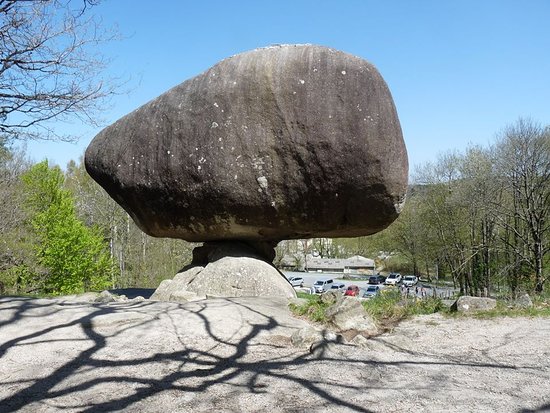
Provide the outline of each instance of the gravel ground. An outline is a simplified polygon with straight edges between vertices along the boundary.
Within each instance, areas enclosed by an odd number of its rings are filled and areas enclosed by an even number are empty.
[[[486,320],[445,318],[439,315],[423,316],[403,322],[392,331],[370,339],[361,347],[328,342],[316,351],[291,346],[289,338],[293,331],[305,326],[305,322],[291,317],[282,301],[261,299],[217,299],[185,304],[138,301],[123,303],[93,304],[67,299],[54,300],[0,297],[0,412],[193,412],[529,412],[550,411],[550,318],[507,318]]]

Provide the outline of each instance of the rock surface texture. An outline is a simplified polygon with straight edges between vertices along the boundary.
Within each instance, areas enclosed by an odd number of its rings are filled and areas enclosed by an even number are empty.
[[[5,413],[76,413],[89,412],[157,413],[266,412],[273,413],[444,412],[448,413],[545,412],[550,408],[549,356],[550,318],[521,317],[473,320],[467,317],[451,318],[436,314],[407,319],[389,332],[369,340],[358,334],[353,340],[354,345],[315,331],[307,322],[291,316],[286,300],[262,298],[213,299],[183,304],[145,300],[140,302],[83,303],[59,299],[33,299],[26,297],[0,297],[0,412]]]
[[[86,151],[85,164],[89,173],[132,217],[144,232],[154,236],[179,238],[191,241],[229,240],[272,241],[295,238],[360,236],[375,233],[387,227],[398,215],[405,196],[408,173],[407,155],[397,114],[388,87],[376,69],[363,59],[330,48],[308,45],[284,45],[255,50],[225,59],[205,72],[177,86],[98,133]]]
[[[379,331],[373,319],[366,311],[359,300],[354,297],[345,297],[341,296],[336,302],[325,310],[325,315],[329,324],[339,332],[344,332],[350,330],[354,330],[362,332],[369,335],[374,335],[380,332]]]

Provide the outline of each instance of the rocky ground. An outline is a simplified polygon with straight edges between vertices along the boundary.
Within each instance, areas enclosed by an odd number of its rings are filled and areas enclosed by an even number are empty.
[[[61,299],[39,299],[0,297],[0,412],[100,412],[113,411],[136,412],[412,412],[550,412],[550,319],[526,318],[479,320],[468,318],[446,318],[440,315],[422,316],[402,323],[392,331],[366,341],[362,347],[326,342],[314,349],[292,346],[290,335],[307,322],[291,317],[283,301],[262,298],[214,299],[184,304],[139,300],[116,303],[90,303],[76,297]]]

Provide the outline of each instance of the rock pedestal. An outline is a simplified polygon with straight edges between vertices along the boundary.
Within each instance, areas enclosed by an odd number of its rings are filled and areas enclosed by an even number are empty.
[[[154,300],[185,302],[198,300],[210,297],[227,297],[258,296],[292,298],[296,296],[294,289],[283,275],[271,264],[266,261],[264,254],[248,244],[240,242],[211,242],[194,249],[192,263],[175,276],[174,280],[164,280],[150,298]]]

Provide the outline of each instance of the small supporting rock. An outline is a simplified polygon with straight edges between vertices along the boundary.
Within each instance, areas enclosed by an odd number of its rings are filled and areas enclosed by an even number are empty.
[[[246,242],[234,241],[224,241],[222,242],[208,242],[193,250],[193,261],[171,280],[164,280],[152,296],[152,300],[185,302],[203,299],[207,296],[228,297],[255,296],[282,297],[289,299],[296,297],[295,291],[283,274],[265,259],[270,255],[268,245],[254,246]]]

